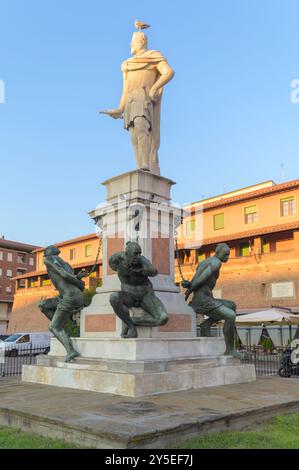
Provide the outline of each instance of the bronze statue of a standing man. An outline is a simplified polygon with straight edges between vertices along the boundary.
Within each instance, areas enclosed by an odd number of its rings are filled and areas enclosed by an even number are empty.
[[[116,119],[124,117],[124,126],[130,133],[138,168],[158,174],[160,173],[158,155],[158,151],[160,144],[160,111],[163,86],[169,82],[174,76],[174,72],[167,62],[166,58],[158,51],[147,49],[147,37],[144,32],[139,31],[134,33],[130,46],[133,57],[129,58],[122,63],[121,69],[123,73],[123,91],[119,106],[118,108],[105,111],[102,113],[107,114]]]
[[[219,276],[222,263],[226,263],[229,259],[230,249],[228,245],[224,243],[217,244],[215,255],[204,260],[198,265],[192,281],[183,281],[182,286],[187,289],[186,294],[186,301],[191,293],[194,294],[190,305],[196,313],[205,315],[209,317],[200,326],[202,336],[209,336],[210,326],[217,321],[224,320],[224,325],[223,330],[226,347],[225,354],[239,358],[243,358],[241,354],[235,350],[235,346],[234,342],[235,334],[236,305],[233,301],[221,299],[215,299],[212,292],[215,287],[217,280]]]
[[[39,308],[50,321],[49,329],[65,348],[67,352],[65,362],[69,362],[80,354],[74,348],[71,340],[64,327],[68,320],[70,320],[73,314],[79,312],[83,307],[83,292],[85,285],[82,279],[85,273],[81,272],[75,275],[72,267],[59,256],[60,250],[55,246],[48,246],[44,252],[44,262],[50,279],[55,287],[59,292],[59,296],[39,302]]]

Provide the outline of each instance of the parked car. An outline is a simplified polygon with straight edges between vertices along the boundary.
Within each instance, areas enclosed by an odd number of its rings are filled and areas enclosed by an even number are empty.
[[[9,337],[9,335],[0,335],[0,342],[5,340],[5,339]]]
[[[5,355],[15,357],[19,355],[34,354],[47,354],[50,349],[50,340],[53,335],[49,332],[39,332],[35,333],[17,333],[12,335],[8,337],[0,344],[0,348],[3,350]]]

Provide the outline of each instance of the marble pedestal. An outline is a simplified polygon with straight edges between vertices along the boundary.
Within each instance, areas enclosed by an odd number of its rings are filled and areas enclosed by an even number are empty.
[[[151,279],[156,294],[165,305],[169,318],[168,324],[160,327],[138,327],[138,338],[153,338],[196,337],[196,324],[194,312],[186,303],[179,287],[174,284],[174,233],[176,228],[181,222],[182,210],[170,204],[170,189],[174,182],[166,178],[141,170],[136,170],[110,179],[103,183],[107,190],[106,202],[90,213],[90,217],[99,219],[102,232],[103,250],[102,284],[93,298],[91,305],[81,312],[81,322],[80,327],[81,337],[88,338],[94,337],[103,338],[120,337],[122,323],[115,315],[109,301],[111,293],[120,290],[120,283],[116,273],[109,266],[108,261],[110,256],[116,252],[125,250],[126,241],[139,241],[144,256],[149,259],[159,272],[158,276]],[[142,309],[131,309],[132,315],[142,315]]]

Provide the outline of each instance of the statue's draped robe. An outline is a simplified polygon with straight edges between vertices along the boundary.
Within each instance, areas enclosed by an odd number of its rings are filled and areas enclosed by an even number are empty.
[[[160,144],[160,113],[162,93],[162,87],[159,91],[159,95],[156,101],[152,102],[149,96],[150,90],[154,84],[159,79],[160,75],[158,68],[159,64],[167,62],[164,56],[159,51],[147,50],[136,57],[132,57],[123,62],[121,68],[125,76],[125,88],[126,98],[124,114],[124,127],[128,130],[130,126],[134,126],[134,119],[137,117],[144,117],[148,122],[151,135],[151,145],[150,160],[151,168],[159,168],[158,151]]]

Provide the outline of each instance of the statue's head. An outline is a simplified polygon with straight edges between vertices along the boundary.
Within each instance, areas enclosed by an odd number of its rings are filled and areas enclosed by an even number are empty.
[[[216,257],[218,258],[223,262],[227,262],[229,258],[230,253],[230,249],[228,245],[224,243],[219,243],[216,248]]]
[[[60,252],[59,248],[53,245],[46,247],[44,251],[44,256],[56,256],[60,254]]]
[[[133,266],[139,264],[142,251],[140,245],[136,242],[127,242],[126,247],[125,254],[126,252],[128,264]]]
[[[147,42],[148,44],[147,36],[142,32],[134,32],[132,38],[130,45],[131,49],[131,54],[134,55],[135,55],[142,51],[147,49]]]

